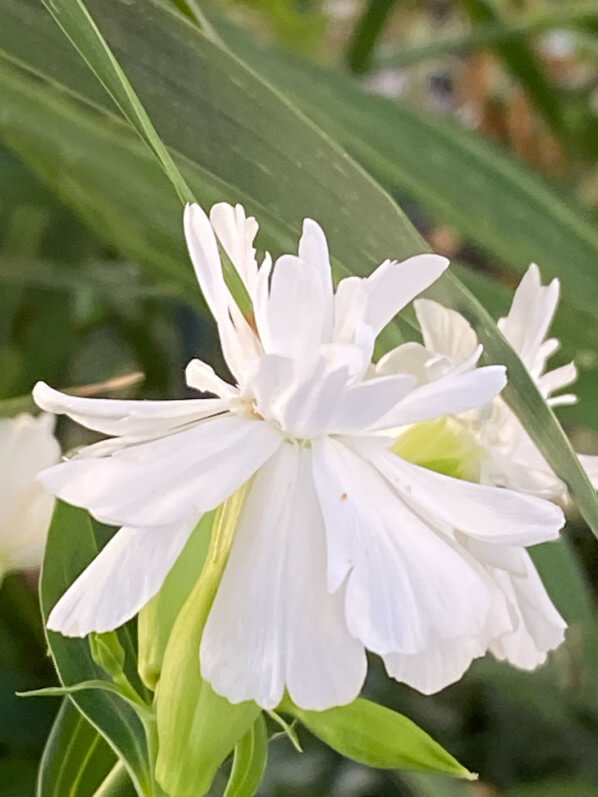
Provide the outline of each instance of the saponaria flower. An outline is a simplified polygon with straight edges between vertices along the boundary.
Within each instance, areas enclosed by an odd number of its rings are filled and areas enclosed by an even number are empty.
[[[59,445],[53,433],[54,417],[45,413],[37,417],[24,413],[12,418],[0,418],[0,557],[0,580],[9,572],[36,568],[41,565],[46,539],[54,504],[54,497],[44,489],[37,479],[39,471],[57,463],[60,457]]]
[[[123,401],[75,398],[39,383],[33,393],[39,405],[112,437],[42,474],[43,483],[63,500],[88,509],[98,520],[123,527],[56,604],[48,627],[73,637],[112,629],[130,619],[158,590],[200,517],[251,480],[241,509],[229,557],[203,633],[199,654],[201,672],[216,691],[234,703],[252,699],[268,710],[279,704],[285,689],[300,707],[319,710],[353,701],[366,675],[366,649],[381,655],[390,674],[424,691],[435,691],[459,677],[475,656],[483,655],[491,640],[513,631],[519,619],[510,609],[509,596],[476,558],[478,548],[502,551],[503,545],[524,546],[555,538],[564,521],[560,508],[540,499],[444,476],[412,464],[390,451],[396,428],[487,405],[506,384],[502,366],[453,371],[421,387],[410,373],[372,374],[374,339],[396,314],[443,273],[449,261],[427,253],[401,262],[385,261],[368,278],[344,278],[334,292],[326,238],[317,223],[306,218],[297,255],[265,256],[259,269],[253,244],[258,224],[239,206],[216,204],[208,218],[197,204],[186,207],[184,222],[187,243],[201,289],[216,322],[223,352],[235,384],[224,381],[206,364],[194,359],[186,369],[187,385],[215,397],[172,401]],[[224,280],[219,243],[241,279],[254,309],[250,318],[244,316]]]

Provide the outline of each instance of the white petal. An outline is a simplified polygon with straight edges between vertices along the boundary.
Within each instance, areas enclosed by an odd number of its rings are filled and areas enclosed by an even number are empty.
[[[545,397],[551,396],[551,394],[573,383],[577,380],[577,369],[574,363],[571,362],[544,374],[538,378],[537,383],[541,393]],[[555,397],[557,400],[563,397]]]
[[[424,652],[413,654],[390,653],[383,657],[387,673],[398,681],[403,682],[427,695],[433,694],[460,680],[474,659],[484,655],[487,647],[484,637],[480,635],[479,637],[468,637],[448,640],[436,639],[431,642]]]
[[[428,383],[428,372],[426,367],[433,354],[418,342],[407,342],[391,350],[381,357],[375,367],[376,373],[381,376],[402,373],[408,373],[414,375],[420,384]]]
[[[231,398],[238,395],[238,389],[232,386],[219,377],[211,366],[198,359],[193,359],[187,365],[185,371],[185,378],[187,386],[198,391],[212,393],[221,398]]]
[[[590,480],[595,489],[598,489],[598,456],[595,456],[578,454],[578,457]]]
[[[287,434],[299,438],[308,438],[328,431],[334,419],[336,410],[343,398],[348,377],[348,370],[344,367],[327,373],[327,363],[322,357],[313,372],[293,393],[287,402],[282,415],[282,424]]]
[[[385,480],[367,463],[338,440],[326,438],[313,442],[314,460],[314,478],[325,521],[328,549],[328,589],[335,590],[346,579],[346,616],[351,633],[363,642],[367,648],[382,655],[392,652],[415,653],[425,650],[432,638],[451,639],[480,632],[484,627],[490,606],[490,597],[485,580],[466,554],[462,555],[402,503]]]
[[[259,345],[255,335],[240,312],[230,293],[224,279],[215,235],[209,220],[198,204],[188,204],[185,209],[184,218],[184,226],[187,245],[202,292],[217,324],[223,353],[228,366],[239,383],[243,380],[248,361],[259,354]]]
[[[376,335],[385,327],[394,316],[418,295],[438,279],[450,264],[446,258],[432,254],[422,254],[410,258],[400,263],[393,261],[386,261],[377,268],[367,280],[368,304],[365,321],[373,328]]]
[[[334,407],[334,412],[330,422],[329,432],[336,434],[348,434],[357,433],[364,430],[385,416],[416,384],[415,378],[406,374],[389,376],[382,376],[359,383],[346,389],[342,394]]]
[[[325,317],[323,324],[323,338],[327,340],[331,339],[333,320],[333,290],[332,275],[328,247],[325,235],[319,224],[312,219],[306,218],[303,223],[302,235],[299,243],[298,252],[299,258],[313,268],[317,269],[320,277],[321,292],[327,297]]]
[[[33,389],[33,398],[38,406],[56,414],[65,414],[78,423],[90,429],[110,435],[127,435],[135,437],[153,437],[227,411],[229,403],[220,399],[204,399],[169,401],[100,399],[78,397],[59,392],[43,382],[38,382]]]
[[[293,255],[283,255],[277,260],[273,270],[268,301],[258,311],[264,314],[257,322],[265,352],[293,358],[296,362],[312,366],[321,343],[325,342],[326,324],[331,311],[331,298],[323,288],[319,269]]]
[[[526,566],[525,575],[516,575],[499,570],[493,571],[493,577],[517,614],[518,624],[514,631],[503,635],[491,645],[491,650],[498,659],[505,659],[514,665],[530,671],[545,661],[548,652],[559,646],[564,638],[566,624],[552,603],[527,552],[523,551],[522,556]]]
[[[353,343],[357,329],[364,324],[368,303],[367,280],[354,276],[342,279],[338,284],[334,298],[334,340],[338,342]]]
[[[559,298],[560,286],[559,281],[555,279],[547,286],[542,286],[539,269],[535,264],[531,264],[516,290],[509,313],[506,317],[499,320],[498,327],[533,375],[538,376],[539,354],[543,363],[545,358],[541,350],[541,346],[551,324]]]
[[[470,324],[461,314],[438,303],[427,299],[419,299],[414,302],[414,307],[421,330],[426,348],[432,352],[447,355],[456,365],[468,359],[478,350],[478,341],[477,336]]]
[[[185,518],[192,514],[199,515],[216,507],[248,479],[274,453],[282,438],[271,424],[238,416],[226,415],[199,424],[183,432],[121,450],[109,457],[99,459],[75,458],[43,471],[39,478],[51,493],[74,505],[85,507],[100,521],[116,525],[129,525],[137,527],[166,525]]]
[[[246,217],[244,206],[238,204],[233,207],[227,203],[217,203],[210,209],[210,222],[228,257],[235,267],[241,278],[251,298],[254,298],[257,276],[257,265],[253,243],[258,230],[258,224],[253,217]]]
[[[309,450],[286,444],[257,475],[242,509],[230,556],[202,637],[200,656],[202,674],[219,694],[226,696],[233,703],[254,699],[262,708],[272,709],[279,703],[286,686],[292,699],[304,709],[321,710],[350,702],[358,695],[365,676],[366,662],[363,648],[349,633],[344,620],[342,592],[330,596],[326,589],[326,555],[323,523],[313,486]]]
[[[295,363],[289,358],[267,353],[259,361],[255,372],[248,384],[248,390],[255,398],[257,411],[267,420],[274,420],[280,423],[283,409],[288,397],[296,386]]]
[[[452,414],[456,414],[482,407],[494,399],[506,384],[506,369],[502,366],[488,366],[463,373],[453,372],[432,382],[417,387],[398,403],[394,411],[383,419],[384,428],[388,428],[411,424]]]
[[[556,538],[565,521],[562,510],[557,506],[542,499],[516,493],[510,490],[471,483],[416,466],[379,447],[366,453],[369,459],[403,496],[421,509],[425,516],[437,517],[441,522],[470,536],[489,542],[510,544],[529,545]],[[358,440],[354,445],[364,448]]]
[[[228,304],[228,290],[223,276],[217,242],[213,229],[207,216],[198,204],[187,204],[184,213],[184,226],[186,241],[189,252],[201,290],[208,306],[218,324],[229,323]]]
[[[48,628],[70,637],[82,637],[94,631],[100,633],[115,629],[133,617],[160,588],[198,521],[198,517],[194,516],[172,526],[145,528],[125,527],[119,530],[98,555],[76,580],[53,608],[48,621]]]

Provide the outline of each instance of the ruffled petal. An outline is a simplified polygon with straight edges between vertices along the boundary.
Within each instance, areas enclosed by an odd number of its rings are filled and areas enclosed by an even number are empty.
[[[501,570],[493,570],[492,574],[496,583],[507,599],[515,613],[517,620],[516,628],[511,632],[504,634],[491,645],[490,649],[496,657],[526,670],[532,670],[545,661],[549,651],[558,647],[564,639],[566,624],[552,603],[543,585],[529,554],[523,550],[521,554],[525,567],[525,572],[520,575]]]
[[[39,477],[49,491],[68,503],[88,509],[98,520],[115,525],[148,526],[162,526],[179,521],[193,514],[200,515],[216,507],[246,481],[274,452],[283,438],[271,424],[238,416],[226,415],[199,424],[183,432],[123,449],[103,458],[75,458],[43,471]]]
[[[210,222],[224,250],[240,276],[249,294],[252,299],[255,293],[258,267],[255,256],[256,252],[253,243],[259,227],[255,218],[246,216],[244,207],[238,203],[234,206],[227,203],[217,203],[210,209]]]
[[[138,438],[153,437],[170,432],[196,422],[227,411],[230,403],[221,399],[192,399],[173,401],[129,400],[86,398],[69,395],[53,389],[44,382],[38,382],[33,389],[33,398],[39,407],[55,414],[65,414],[77,423],[89,429],[111,435],[125,435]]]
[[[469,410],[483,407],[494,399],[506,385],[506,370],[504,366],[488,366],[464,373],[452,372],[445,376],[417,387],[398,403],[395,409],[383,418],[382,428],[392,428],[433,419],[447,415],[459,414]]]
[[[555,279],[547,286],[542,286],[540,273],[537,265],[531,264],[516,290],[510,310],[507,316],[498,320],[498,327],[518,354],[530,372],[535,377],[539,376],[546,359],[541,348],[555,313],[559,298],[560,288],[559,280]]]
[[[427,517],[435,518],[446,527],[459,530],[469,536],[497,544],[514,544],[526,546],[556,538],[565,521],[562,509],[548,501],[501,488],[476,484],[437,473],[410,463],[379,446],[370,445],[367,451],[362,443],[356,441],[351,444],[356,445],[403,497]]]
[[[314,441],[314,479],[326,526],[328,553],[328,586],[334,591],[346,580],[346,616],[351,633],[369,649],[382,655],[393,652],[413,654],[424,651],[434,638],[453,639],[482,632],[490,607],[490,596],[485,579],[466,554],[462,555],[452,544],[436,533],[398,498],[386,480],[370,465],[339,440],[327,438]]]
[[[425,346],[429,351],[448,356],[456,365],[467,360],[478,350],[478,341],[477,336],[470,324],[460,313],[431,300],[419,299],[414,302],[414,307],[423,337]]]
[[[376,335],[410,302],[439,278],[449,265],[449,261],[445,258],[434,254],[420,254],[399,263],[387,260],[378,267],[366,280],[368,299],[365,322],[372,327]]]
[[[194,516],[171,526],[144,528],[125,527],[119,530],[98,555],[76,580],[53,608],[48,621],[48,628],[71,637],[82,637],[94,631],[101,633],[117,628],[133,617],[159,590],[200,518]]]
[[[426,695],[431,695],[460,680],[474,659],[485,655],[487,645],[484,636],[466,637],[459,639],[444,640],[437,638],[431,641],[424,652],[413,654],[391,653],[382,657],[389,676],[408,685]]]
[[[578,454],[578,457],[590,480],[595,489],[598,489],[598,456]]]
[[[211,366],[198,359],[193,359],[187,365],[185,369],[185,379],[187,386],[198,391],[212,393],[222,399],[231,399],[239,394],[238,388],[232,386],[219,377]]]
[[[262,708],[272,709],[281,701],[286,686],[292,699],[302,708],[320,710],[351,702],[359,694],[366,672],[364,647],[349,634],[343,615],[343,592],[331,596],[326,589],[326,554],[323,522],[313,487],[310,451],[285,443],[278,453],[257,474],[241,511],[229,559],[202,637],[200,656],[202,674],[218,693],[235,703],[254,699]]]
[[[327,341],[327,328],[332,309],[332,297],[323,286],[319,268],[295,256],[283,255],[276,261],[272,275],[268,299],[256,307],[256,320],[265,352],[292,358],[297,365],[305,364],[307,368],[313,367],[321,344]]]

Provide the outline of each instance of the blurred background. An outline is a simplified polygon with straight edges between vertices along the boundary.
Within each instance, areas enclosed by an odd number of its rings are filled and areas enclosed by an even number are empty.
[[[513,287],[528,264],[511,228],[498,222],[495,234],[471,221],[453,190],[480,146],[488,162],[518,180],[532,192],[551,188],[586,224],[598,215],[598,3],[561,0],[273,0],[220,0],[212,5],[215,20],[255,49],[257,59],[275,51],[282,64],[310,63],[316,82],[319,68],[348,73],[370,94],[396,106],[407,126],[412,114],[433,114],[429,126],[439,134],[404,151],[397,144],[393,192],[406,213],[435,250],[458,262],[462,276],[497,318],[508,307]],[[571,623],[567,642],[539,672],[526,675],[489,659],[476,662],[462,682],[429,699],[386,679],[379,662],[373,660],[367,695],[410,716],[481,777],[478,783],[464,785],[437,778],[372,771],[342,759],[300,729],[304,755],[298,755],[284,736],[270,743],[270,765],[260,794],[266,797],[380,797],[394,795],[430,797],[587,797],[598,794],[598,631],[595,620],[598,544],[572,510],[566,544],[549,558],[541,548],[535,553],[557,604]],[[26,394],[39,377],[59,387],[84,385],[140,371],[146,378],[118,395],[166,398],[186,395],[181,372],[192,355],[221,366],[212,324],[186,302],[183,290],[175,284],[153,285],[145,279],[143,265],[121,249],[117,238],[93,225],[20,150],[0,133],[0,398],[7,413],[10,399]],[[13,693],[55,683],[38,616],[35,574],[8,576],[0,590],[0,797],[26,797],[33,794],[36,768],[58,704],[53,699],[18,699]],[[562,362],[574,356],[580,369],[579,406],[564,409],[561,417],[578,450],[598,454],[598,334],[594,323],[566,298],[554,329],[563,340]],[[85,441],[81,432],[61,421],[57,427],[64,451]],[[500,220],[506,204],[500,191],[484,212]],[[527,247],[549,230],[529,228]],[[417,179],[417,168],[432,175],[426,186]],[[572,263],[562,262],[563,282]],[[589,264],[585,278],[596,280]]]

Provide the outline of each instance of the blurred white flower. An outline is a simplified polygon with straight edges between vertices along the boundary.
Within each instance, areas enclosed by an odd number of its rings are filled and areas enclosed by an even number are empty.
[[[412,374],[371,375],[374,339],[398,311],[440,276],[449,263],[442,257],[424,254],[400,263],[386,260],[369,278],[344,278],[334,293],[325,234],[315,222],[306,218],[297,256],[283,254],[273,267],[268,254],[258,269],[253,244],[258,224],[239,207],[217,204],[208,218],[196,204],[185,209],[185,236],[200,285],[218,327],[222,348],[235,384],[224,382],[208,365],[194,359],[187,368],[188,385],[217,397],[168,402],[83,399],[61,394],[40,382],[33,393],[39,405],[113,437],[44,472],[43,483],[60,498],[88,509],[98,520],[124,526],[54,607],[48,626],[73,637],[111,629],[131,618],[159,588],[199,519],[251,479],[235,532],[230,555],[202,637],[200,659],[203,676],[231,702],[254,700],[265,709],[277,706],[286,688],[298,706],[318,710],[352,701],[360,691],[366,672],[365,648],[381,654],[391,675],[431,692],[458,678],[474,656],[482,655],[493,638],[516,627],[504,593],[476,558],[477,547],[491,551],[555,538],[564,520],[560,509],[543,500],[444,476],[413,465],[390,452],[396,427],[475,409],[490,402],[505,385],[504,367],[452,371],[419,388]],[[242,281],[254,308],[245,318],[225,284],[217,240]]]
[[[41,566],[46,539],[55,500],[42,486],[37,479],[39,471],[58,462],[60,455],[59,445],[53,434],[54,416],[46,414],[35,417],[24,413],[13,418],[0,418],[0,579],[10,571],[31,569]]]

